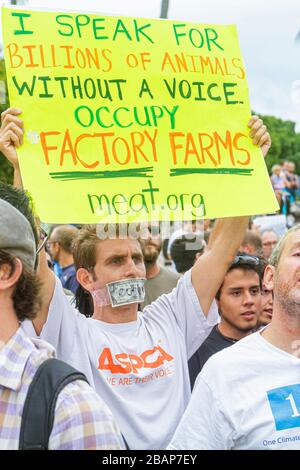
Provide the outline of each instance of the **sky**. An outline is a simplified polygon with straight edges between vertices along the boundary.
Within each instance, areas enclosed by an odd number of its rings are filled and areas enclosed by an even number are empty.
[[[169,0],[169,19],[189,21],[200,23],[208,23],[237,24],[240,44],[246,68],[249,85],[251,109],[259,113],[273,115],[296,122],[296,129],[300,133],[300,42],[295,44],[295,38],[300,28],[300,2],[296,0],[269,0],[265,2],[257,0]],[[106,0],[38,0],[28,0],[25,6],[39,8],[49,8],[58,10],[69,9],[81,11],[100,12],[104,14],[155,18],[159,17],[161,0]],[[8,3],[8,0],[2,0],[2,4]]]

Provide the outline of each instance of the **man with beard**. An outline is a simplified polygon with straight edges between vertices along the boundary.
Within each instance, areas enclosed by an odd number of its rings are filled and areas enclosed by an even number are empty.
[[[170,292],[175,288],[180,277],[180,275],[159,265],[158,259],[162,246],[159,223],[152,222],[148,229],[148,237],[145,241],[144,246],[144,260],[146,268],[145,297],[145,299],[141,307],[143,309],[154,301],[163,294],[166,294]]]
[[[300,332],[300,224],[288,231],[282,238],[273,252],[265,271],[264,282],[266,289],[274,291],[274,301],[272,321],[266,328],[243,339],[231,347],[227,348],[211,357],[198,377],[191,400],[168,449],[201,449],[254,450],[269,449],[276,450],[285,449],[298,450],[300,446]]]

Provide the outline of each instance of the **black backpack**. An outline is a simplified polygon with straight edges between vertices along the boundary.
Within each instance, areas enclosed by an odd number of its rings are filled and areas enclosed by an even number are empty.
[[[88,382],[84,374],[65,363],[57,359],[48,359],[39,366],[31,383],[28,390],[23,410],[20,434],[19,445],[19,450],[44,450],[48,449],[49,438],[53,427],[56,402],[59,394],[66,385],[76,380],[82,380]]]

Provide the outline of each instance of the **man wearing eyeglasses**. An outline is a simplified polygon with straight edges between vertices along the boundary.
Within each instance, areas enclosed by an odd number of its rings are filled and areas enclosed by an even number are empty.
[[[64,288],[75,294],[78,286],[78,283],[76,277],[76,273],[72,251],[72,244],[78,233],[78,229],[76,227],[68,225],[61,225],[53,228],[51,232],[46,245],[48,251],[51,256],[52,260],[58,263],[61,269],[59,277]]]
[[[263,253],[264,258],[267,260],[269,259],[272,253],[272,252],[278,241],[278,237],[276,233],[271,229],[265,229],[261,234]]]
[[[189,361],[189,370],[192,389],[199,373],[206,362],[211,356],[219,351],[232,345],[252,332],[256,326],[261,307],[261,276],[260,262],[259,258],[245,254],[239,254],[232,263],[216,296],[218,308],[221,319],[220,323],[215,325],[208,337],[192,357]]]

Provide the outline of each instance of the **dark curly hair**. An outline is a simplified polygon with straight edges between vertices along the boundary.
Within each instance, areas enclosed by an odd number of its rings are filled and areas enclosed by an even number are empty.
[[[12,297],[14,310],[19,321],[27,319],[31,320],[35,318],[40,308],[40,292],[41,284],[36,275],[22,262],[23,269],[20,277],[15,285]],[[8,265],[10,268],[10,274],[13,274],[15,267],[15,258],[9,254],[0,250],[0,268],[4,265]]]

